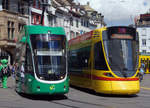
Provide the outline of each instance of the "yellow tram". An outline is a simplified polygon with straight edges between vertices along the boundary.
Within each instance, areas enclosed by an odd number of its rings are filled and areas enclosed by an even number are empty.
[[[99,93],[110,94],[130,95],[138,93],[140,91],[140,87],[137,69],[138,67],[138,51],[139,53],[138,46],[138,38],[136,35],[136,29],[131,27],[121,26],[114,26],[112,27],[105,27],[88,32],[82,35],[72,39],[69,42],[69,64],[68,62],[69,67],[70,81],[71,85],[74,85],[79,87],[88,88],[93,90]]]

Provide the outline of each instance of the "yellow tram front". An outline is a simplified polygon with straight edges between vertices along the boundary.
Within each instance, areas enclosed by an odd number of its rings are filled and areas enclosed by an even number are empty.
[[[94,65],[93,76],[92,78],[94,82],[93,84],[94,86],[94,90],[101,93],[112,94],[135,94],[139,92],[140,91],[140,87],[138,75],[137,71],[138,65],[138,38],[136,34],[136,29],[131,27],[128,27],[120,26],[118,27],[109,27],[104,30],[103,28],[102,33],[102,39],[101,43],[103,47],[102,48],[103,51],[100,51],[99,45],[97,45],[97,49],[95,46],[94,55]],[[103,65],[102,63],[103,60]]]

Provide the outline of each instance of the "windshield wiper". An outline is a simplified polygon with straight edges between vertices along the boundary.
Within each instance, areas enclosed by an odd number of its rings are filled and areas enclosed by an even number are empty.
[[[127,74],[124,72],[127,71],[127,68],[125,68],[121,69],[121,67],[115,63],[112,64],[115,64],[110,66],[114,66],[115,68],[115,66],[119,68],[120,71],[119,71],[123,76],[123,77],[127,78]],[[112,57],[108,58],[111,60],[109,61],[112,61]]]
[[[120,71],[119,71],[123,76],[123,77],[127,78],[127,74],[124,72],[128,69],[125,68],[121,69],[121,67],[117,65],[110,65],[112,66],[116,67],[115,66],[119,68]]]

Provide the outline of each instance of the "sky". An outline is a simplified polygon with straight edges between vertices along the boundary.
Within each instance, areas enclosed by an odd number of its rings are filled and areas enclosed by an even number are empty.
[[[75,2],[79,2],[84,5],[85,4],[89,1],[91,7],[100,13],[102,13],[103,16],[104,14],[104,21],[106,22],[107,26],[122,25],[127,25],[134,24],[134,18],[140,15],[141,14],[148,12],[150,12],[150,0],[74,0]]]

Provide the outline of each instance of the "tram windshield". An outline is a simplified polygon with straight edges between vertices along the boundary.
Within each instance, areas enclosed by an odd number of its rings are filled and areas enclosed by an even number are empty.
[[[43,34],[33,34],[35,35],[31,35],[30,38],[32,46],[32,49],[34,53],[34,59],[36,75],[37,75],[39,79],[43,80],[52,81],[60,80],[64,78],[66,74],[66,50],[65,43],[66,41],[65,36],[61,35]]]
[[[138,45],[138,41],[135,40],[136,35],[131,35],[131,33],[116,33],[109,35],[109,40],[104,40],[104,44],[106,52],[108,62],[112,71],[117,75],[121,77],[130,77],[134,75],[136,71],[137,65]]]

